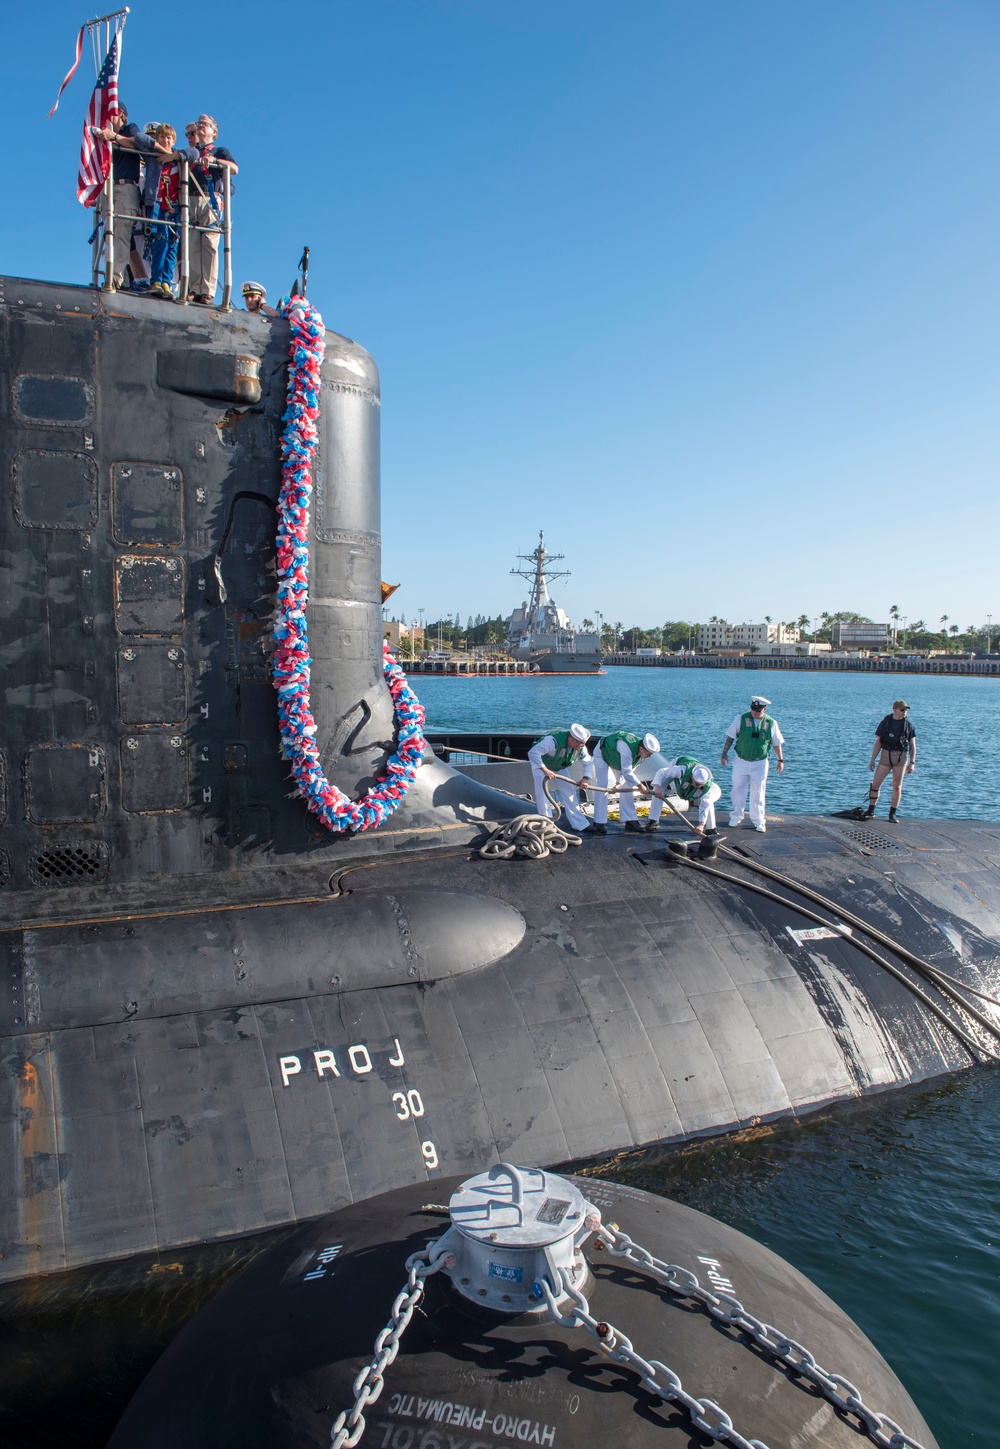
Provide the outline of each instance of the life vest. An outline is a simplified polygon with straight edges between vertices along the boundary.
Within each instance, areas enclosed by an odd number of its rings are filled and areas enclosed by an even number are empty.
[[[622,770],[622,763],[618,748],[619,741],[624,741],[628,746],[631,752],[633,763],[638,762],[638,751],[642,744],[642,737],[628,732],[621,731],[608,735],[602,739],[598,747],[601,755],[607,764],[618,770]]]
[[[915,733],[914,728],[907,717],[897,722],[894,716],[890,715],[883,719],[879,727],[879,740],[882,748],[891,752],[908,752],[910,743]],[[892,727],[898,724],[898,731]]]
[[[542,755],[543,764],[549,769],[557,773],[573,764],[579,757],[583,746],[571,741],[571,737],[568,730],[549,732],[556,745],[555,753]]]
[[[692,803],[699,801],[706,792],[712,788],[714,781],[710,771],[708,781],[703,785],[698,785],[693,781],[692,774],[694,767],[701,763],[693,757],[679,756],[673,763],[678,766],[684,766],[684,772],[681,777],[670,782],[680,797]]]
[[[774,720],[765,713],[756,729],[753,716],[748,712],[741,719],[739,730],[735,743],[735,751],[739,758],[749,762],[754,762],[766,759],[771,749],[771,733]]]

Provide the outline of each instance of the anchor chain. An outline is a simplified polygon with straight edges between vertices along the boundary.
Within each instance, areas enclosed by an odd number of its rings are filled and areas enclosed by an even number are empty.
[[[592,1226],[596,1237],[610,1253],[646,1271],[677,1297],[696,1301],[712,1318],[728,1327],[738,1329],[794,1375],[809,1380],[839,1411],[856,1417],[872,1442],[882,1449],[925,1449],[890,1417],[866,1405],[857,1386],[842,1375],[824,1369],[809,1350],[788,1335],[750,1313],[733,1294],[714,1293],[702,1286],[693,1271],[657,1258],[613,1224]],[[651,1365],[663,1371],[672,1390],[664,1396],[684,1402],[697,1426],[737,1449],[767,1449],[755,1440],[747,1441],[736,1433],[727,1414],[710,1401],[690,1399],[678,1391],[681,1385],[672,1372],[656,1360]],[[625,1360],[645,1374],[647,1361],[640,1358],[624,1335],[606,1325],[595,1324],[593,1331],[604,1349],[596,1328],[605,1329],[629,1346]],[[703,1404],[720,1416],[718,1431],[694,1418],[693,1404],[699,1413]],[[543,1283],[547,1304],[552,1314],[551,1291]],[[566,1284],[570,1297],[577,1298],[576,1292]]]
[[[394,1362],[399,1350],[399,1341],[424,1293],[427,1278],[442,1268],[454,1266],[455,1258],[446,1251],[431,1259],[437,1241],[406,1259],[407,1282],[392,1304],[389,1321],[376,1338],[374,1355],[370,1363],[356,1377],[353,1384],[355,1399],[352,1407],[339,1413],[331,1428],[331,1449],[351,1449],[358,1444],[367,1427],[363,1410],[380,1396],[384,1386],[384,1371]]]
[[[534,1286],[544,1297],[551,1318],[562,1327],[584,1326],[591,1334],[599,1351],[614,1361],[628,1365],[637,1371],[644,1387],[656,1397],[683,1404],[694,1426],[711,1437],[736,1449],[769,1449],[760,1439],[748,1439],[736,1429],[730,1416],[712,1399],[694,1397],[685,1390],[678,1375],[659,1359],[647,1360],[635,1350],[630,1339],[611,1323],[593,1318],[585,1295],[570,1284],[564,1272],[559,1269],[560,1285],[573,1301],[575,1308],[568,1314],[561,1313],[549,1283],[542,1280]]]

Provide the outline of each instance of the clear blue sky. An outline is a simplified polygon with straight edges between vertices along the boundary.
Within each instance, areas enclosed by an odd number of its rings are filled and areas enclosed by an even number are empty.
[[[236,275],[265,281],[273,298],[289,286],[302,243],[312,245],[312,294],[329,326],[368,346],[383,373],[383,576],[404,585],[393,602],[404,615],[509,611],[523,589],[507,572],[542,529],[573,573],[558,595],[573,615],[651,624],[670,618],[782,619],[841,608],[967,623],[1000,618],[998,444],[1000,9],[994,0],[698,0],[597,4],[590,0],[381,0],[163,7],[136,0],[126,31],[121,90],[134,119],[183,122],[208,109],[241,165],[236,213]],[[2,99],[8,172],[0,239],[0,272],[86,281],[88,220],[73,193],[80,129],[94,72],[87,56],[53,120],[45,120],[85,13],[77,0],[55,0],[6,15]]]

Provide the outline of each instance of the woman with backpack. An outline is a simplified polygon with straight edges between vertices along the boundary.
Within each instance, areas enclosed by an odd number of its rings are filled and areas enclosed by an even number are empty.
[[[904,775],[914,772],[916,756],[915,728],[907,717],[909,706],[905,700],[899,699],[894,702],[891,715],[884,717],[877,727],[869,768],[875,773],[869,791],[869,802],[862,818],[870,819],[874,816],[882,785],[887,775],[892,772],[891,804],[887,819],[895,824],[901,799]]]

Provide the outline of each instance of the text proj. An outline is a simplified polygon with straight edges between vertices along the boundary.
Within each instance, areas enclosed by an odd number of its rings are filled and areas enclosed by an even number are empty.
[[[291,1054],[278,1057],[278,1062],[283,1088],[291,1087],[293,1078],[301,1074],[303,1070],[303,1058],[308,1063],[310,1059],[317,1078],[322,1080],[326,1077],[341,1078],[349,1071],[352,1075],[363,1076],[373,1072],[374,1064],[368,1047],[360,1042],[338,1050],[342,1053],[339,1065],[336,1051],[328,1048],[317,1048],[308,1053]],[[393,1038],[393,1052],[388,1059],[388,1066],[400,1068],[404,1065],[405,1057],[398,1038]]]

